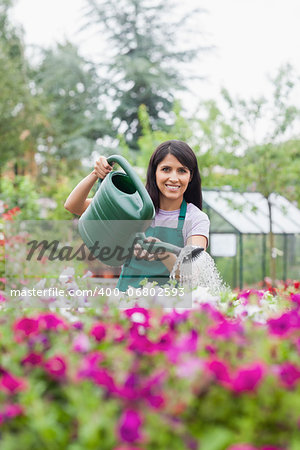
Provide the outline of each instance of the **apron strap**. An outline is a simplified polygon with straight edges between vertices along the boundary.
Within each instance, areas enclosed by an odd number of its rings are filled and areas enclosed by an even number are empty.
[[[184,198],[183,200],[180,209],[180,213],[179,213],[177,229],[178,231],[182,231],[186,214],[187,206],[187,204]]]

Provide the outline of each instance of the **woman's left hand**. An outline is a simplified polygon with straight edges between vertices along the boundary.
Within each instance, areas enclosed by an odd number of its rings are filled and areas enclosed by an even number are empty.
[[[161,261],[161,260],[166,258],[168,254],[166,253],[168,252],[161,251],[161,252],[156,249],[154,249],[153,253],[148,251],[151,250],[151,244],[149,250],[148,250],[143,249],[141,245],[137,243],[134,247],[134,254],[137,259],[140,260],[142,259],[148,261]],[[152,237],[151,236],[144,239],[144,242],[154,243],[161,242],[158,238]]]

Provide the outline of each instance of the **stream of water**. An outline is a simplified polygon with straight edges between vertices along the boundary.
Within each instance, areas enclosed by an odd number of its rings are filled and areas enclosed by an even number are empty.
[[[179,280],[180,284],[187,284],[190,288],[203,287],[207,288],[211,294],[216,295],[227,289],[226,285],[222,279],[213,259],[207,252],[203,251],[193,258],[191,254],[197,247],[189,244],[182,249],[176,261],[169,278],[175,279],[177,273],[179,272]]]

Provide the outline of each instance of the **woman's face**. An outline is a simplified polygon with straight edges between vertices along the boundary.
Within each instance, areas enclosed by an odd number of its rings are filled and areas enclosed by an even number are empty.
[[[156,171],[156,180],[157,186],[160,192],[160,196],[162,196],[170,200],[178,200],[183,198],[183,195],[186,190],[191,179],[191,175],[190,171],[187,167],[182,165],[176,157],[171,154],[167,154],[167,155],[158,165]]]

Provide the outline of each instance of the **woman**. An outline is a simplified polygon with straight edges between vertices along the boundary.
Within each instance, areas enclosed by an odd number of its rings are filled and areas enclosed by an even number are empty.
[[[187,144],[181,141],[171,140],[159,145],[152,155],[148,166],[146,188],[154,204],[156,214],[151,226],[145,233],[149,241],[157,241],[168,242],[181,247],[188,245],[194,245],[206,249],[208,243],[209,229],[209,220],[206,214],[201,211],[202,205],[201,179],[195,154]],[[124,264],[117,287],[124,292],[130,286],[138,287],[141,280],[147,278],[150,282],[155,281],[162,285],[168,281],[170,273],[176,260],[176,256],[172,253],[164,252],[151,254],[136,245],[134,256]],[[87,198],[92,187],[99,177],[103,179],[112,169],[105,157],[100,156],[93,171],[76,186],[66,201],[65,208],[75,214],[81,215],[89,205],[92,200]]]

